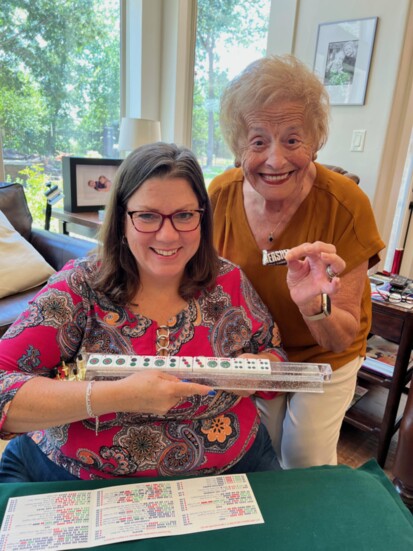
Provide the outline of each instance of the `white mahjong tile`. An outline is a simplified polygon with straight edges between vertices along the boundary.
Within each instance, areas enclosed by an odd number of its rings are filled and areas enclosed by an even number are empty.
[[[271,374],[271,364],[270,360],[262,358],[260,358],[259,361],[260,371],[265,374]]]
[[[166,363],[165,369],[169,371],[175,371],[179,369],[180,362],[179,361],[179,357],[175,356],[167,356],[169,357],[165,357]]]
[[[142,356],[135,354],[133,354],[128,355],[118,355],[115,361],[116,364],[120,367],[125,367],[138,368],[142,367]]]
[[[193,369],[194,373],[204,372],[212,373],[216,373],[220,372],[220,358],[211,357],[205,356],[198,356],[194,358]]]
[[[91,354],[88,359],[87,362],[87,367],[90,368],[94,368],[101,367],[102,365],[102,361],[104,357],[104,355],[100,354]]]
[[[114,356],[110,354],[104,354],[103,356],[102,354],[101,365],[100,367],[107,368],[109,369],[114,367]]]
[[[235,371],[239,371],[244,370],[245,366],[246,368],[245,358],[234,358],[233,361],[233,366]]]
[[[108,354],[104,354],[106,355],[103,355],[102,363],[102,367],[108,369],[118,368],[117,367],[116,361],[118,357],[118,355]]]
[[[152,356],[148,355],[146,356],[140,356],[140,367],[145,368],[151,369],[168,370],[168,356]]]
[[[214,358],[218,360],[218,368],[220,373],[224,374],[228,372],[232,372],[235,371],[234,359],[232,358],[221,357],[219,358]]]
[[[260,358],[236,358],[234,361],[234,369],[242,375],[246,374],[247,375],[252,373],[259,374],[271,374],[271,368],[270,361],[266,359]]]
[[[187,370],[192,372],[193,366],[194,358],[189,356],[180,356],[176,359],[179,360],[178,368],[181,370]]]

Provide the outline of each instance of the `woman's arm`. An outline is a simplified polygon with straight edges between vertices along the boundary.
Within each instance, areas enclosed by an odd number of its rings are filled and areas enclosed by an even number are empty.
[[[9,404],[4,423],[2,428],[3,432],[20,433],[43,429],[88,419],[86,395],[89,381],[59,381],[41,377],[33,377],[21,387]],[[190,382],[183,382],[172,375],[158,371],[147,371],[137,373],[115,381],[97,381],[93,383],[90,396],[90,406],[95,416],[116,412],[149,413],[163,415],[183,398],[196,394],[205,395],[212,390],[210,387]]]
[[[339,352],[346,349],[354,341],[360,326],[360,317],[361,301],[366,279],[368,267],[367,260],[343,276],[330,279],[326,271],[328,265],[332,271],[339,274],[345,269],[345,261],[336,254],[335,246],[319,242],[311,244],[304,244],[290,250],[286,257],[288,264],[287,283],[289,287],[292,300],[296,303],[311,333],[319,345],[334,352]],[[315,321],[308,320],[309,316],[319,313],[321,309],[321,293],[329,294],[331,301],[331,315]]]

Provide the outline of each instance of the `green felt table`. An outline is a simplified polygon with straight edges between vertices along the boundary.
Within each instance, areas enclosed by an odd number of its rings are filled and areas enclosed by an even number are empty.
[[[125,542],[93,548],[111,550],[166,551],[222,551],[242,550],[301,551],[333,550],[344,551],[385,551],[413,551],[413,517],[401,500],[391,483],[374,460],[357,469],[352,469],[346,466],[329,466],[274,472],[252,473],[248,477],[264,519],[264,524],[217,530],[179,536],[155,538]],[[43,483],[10,483],[1,485],[0,512],[2,519],[9,497],[41,493],[97,488],[114,485],[142,482],[138,479],[123,480],[59,482]]]

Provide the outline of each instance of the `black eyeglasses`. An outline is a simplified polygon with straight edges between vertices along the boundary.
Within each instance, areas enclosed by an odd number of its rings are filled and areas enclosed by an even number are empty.
[[[400,303],[400,302],[409,304],[413,304],[413,295],[411,291],[406,291],[402,293],[398,292],[388,291],[379,290],[376,285],[376,294],[380,296],[384,301],[392,303]],[[374,294],[373,297],[374,299]]]
[[[127,213],[130,217],[135,230],[142,233],[154,233],[160,230],[164,223],[165,219],[169,219],[174,229],[179,232],[188,232],[196,230],[200,224],[204,209],[196,209],[192,210],[186,210],[178,211],[168,215],[157,212],[147,211],[128,211]]]

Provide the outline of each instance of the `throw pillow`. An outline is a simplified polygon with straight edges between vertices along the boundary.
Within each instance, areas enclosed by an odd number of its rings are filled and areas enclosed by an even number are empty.
[[[22,237],[15,229],[1,210],[0,213],[0,298],[18,293],[40,285],[45,282],[55,271],[44,259],[29,242]]]

